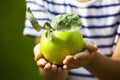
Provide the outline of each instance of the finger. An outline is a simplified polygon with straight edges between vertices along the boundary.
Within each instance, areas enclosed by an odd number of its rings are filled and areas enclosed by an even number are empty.
[[[37,65],[40,67],[44,67],[47,63],[47,61],[43,58],[42,58],[37,61]]]
[[[67,55],[69,56],[65,56],[67,57],[63,60],[63,64],[68,64],[73,60],[73,56],[71,55]]]
[[[62,70],[62,68],[60,67],[58,67],[58,71],[61,72]]]
[[[45,66],[44,69],[46,70],[50,70],[52,66],[51,63],[48,62]]]
[[[34,48],[34,56],[35,56],[34,60],[37,61],[42,57],[42,54],[40,48],[40,44],[37,44]]]
[[[82,60],[89,59],[87,58],[91,55],[86,51],[82,52],[79,53],[74,55],[74,59],[77,60]]]
[[[52,70],[55,71],[57,71],[57,66],[53,64],[52,66]]]
[[[88,39],[84,39],[85,48],[86,48],[91,52],[97,51],[98,47],[97,46],[92,40]]]
[[[68,66],[67,65],[63,65],[63,69],[67,70],[68,68]]]

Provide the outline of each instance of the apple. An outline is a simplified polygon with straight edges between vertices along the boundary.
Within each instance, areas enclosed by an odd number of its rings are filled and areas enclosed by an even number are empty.
[[[45,29],[44,35],[43,33],[40,39],[40,47],[43,55],[45,59],[54,64],[59,65],[63,65],[63,61],[66,56],[69,55],[73,55],[83,50],[84,46],[83,37],[79,30],[79,29],[81,26],[82,25],[80,19],[78,15],[72,13],[70,14],[61,14],[57,16],[52,20],[51,24],[50,25],[47,21],[43,26],[43,27],[39,25],[37,21],[31,11],[29,7],[27,10],[27,15],[29,20],[34,28],[38,31],[42,30],[41,29],[41,28]]]
[[[77,30],[73,31],[69,31],[65,32],[59,31],[53,31],[51,34],[52,40],[50,40],[45,36],[46,32],[41,36],[40,43],[41,47],[40,47],[42,51],[43,55],[46,59],[47,60],[52,63],[58,65],[62,65],[63,63],[63,59],[68,55],[73,55],[83,50],[84,45],[83,38],[79,31],[80,30]]]

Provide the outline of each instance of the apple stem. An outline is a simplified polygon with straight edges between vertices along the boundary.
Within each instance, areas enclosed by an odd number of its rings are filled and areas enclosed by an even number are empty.
[[[46,22],[45,22],[43,26],[43,28],[51,32],[54,31],[55,31],[55,29],[51,27],[50,23]]]
[[[51,35],[52,31],[55,31],[55,29],[51,27],[50,23],[46,22],[45,22],[43,26],[47,31],[46,34],[46,38],[48,38],[48,40],[52,40],[52,36]]]

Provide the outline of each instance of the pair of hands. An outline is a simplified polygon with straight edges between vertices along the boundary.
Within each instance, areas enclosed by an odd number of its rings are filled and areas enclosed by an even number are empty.
[[[63,61],[63,66],[61,66],[63,67],[52,64],[46,60],[45,59],[42,54],[40,48],[40,44],[37,44],[34,48],[34,52],[35,58],[34,59],[39,67],[45,70],[56,71],[60,71],[68,69],[80,68],[79,67],[83,66],[83,67],[89,64],[93,59],[96,52],[98,48],[93,42],[94,41],[92,41],[88,39],[84,39],[85,49],[85,50],[74,55],[70,55],[66,56],[64,60]]]

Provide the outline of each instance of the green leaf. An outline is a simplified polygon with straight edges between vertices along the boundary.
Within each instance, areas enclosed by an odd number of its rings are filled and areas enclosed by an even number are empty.
[[[38,22],[35,18],[30,9],[29,7],[26,12],[27,17],[31,23],[34,28],[35,29],[39,32],[40,31],[42,27],[40,26]]]
[[[80,19],[78,15],[73,13],[69,13],[71,14],[61,14],[55,17],[51,23],[52,28],[56,29],[54,30],[63,31],[71,31],[80,29],[82,26],[81,20]]]

